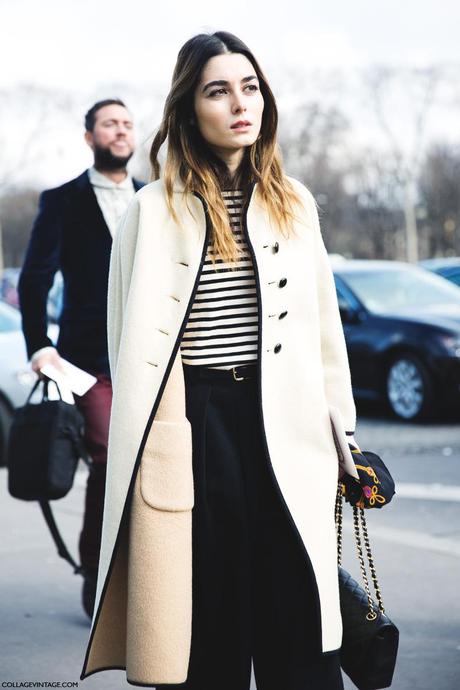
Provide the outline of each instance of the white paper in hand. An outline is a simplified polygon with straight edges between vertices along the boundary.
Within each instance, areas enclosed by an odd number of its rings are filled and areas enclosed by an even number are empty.
[[[40,370],[44,375],[55,381],[59,386],[71,391],[80,396],[84,395],[97,381],[97,378],[80,368],[61,358],[61,362],[63,369],[63,373],[51,364],[47,364]]]
[[[45,364],[40,370],[40,372],[53,381],[57,387],[57,392],[54,392],[54,396],[50,391],[50,399],[55,399],[59,397],[65,402],[73,405],[75,401],[68,381],[66,375],[58,369],[52,364]]]

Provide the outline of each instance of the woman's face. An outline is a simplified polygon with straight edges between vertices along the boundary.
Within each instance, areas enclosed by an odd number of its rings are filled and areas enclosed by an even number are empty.
[[[194,102],[196,121],[200,133],[216,154],[225,159],[227,155],[238,151],[242,154],[244,148],[252,145],[256,140],[260,132],[264,102],[259,86],[259,82],[252,64],[243,54],[232,53],[212,57],[204,66],[199,83],[195,91]]]

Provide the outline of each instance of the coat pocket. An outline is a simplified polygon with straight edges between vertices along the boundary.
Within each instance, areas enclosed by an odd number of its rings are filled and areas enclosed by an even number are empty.
[[[154,421],[152,425],[142,457],[140,467],[140,490],[143,500],[150,506],[156,509],[166,511],[182,511],[191,510],[194,504],[193,472],[192,465],[192,439],[190,422],[180,422]]]

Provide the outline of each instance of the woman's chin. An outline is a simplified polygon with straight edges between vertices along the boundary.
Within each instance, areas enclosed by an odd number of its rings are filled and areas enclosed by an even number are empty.
[[[241,133],[234,136],[233,140],[233,144],[237,146],[238,148],[251,146],[256,141],[257,137],[252,133],[248,132],[246,133]]]
[[[236,137],[235,137],[221,145],[221,150],[236,151],[247,148],[253,145],[257,137],[247,134],[242,134]]]

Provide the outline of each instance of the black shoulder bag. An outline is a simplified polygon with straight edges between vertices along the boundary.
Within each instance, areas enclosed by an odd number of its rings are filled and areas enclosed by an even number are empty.
[[[340,479],[336,500],[335,519],[337,532],[340,600],[343,628],[343,638],[341,652],[341,664],[342,668],[359,690],[378,690],[391,686],[396,662],[399,640],[399,630],[386,614],[373,560],[365,517],[364,508],[380,508],[390,501],[395,491],[393,479],[380,457],[373,453],[356,449],[351,450],[360,479],[358,480],[346,475]],[[343,498],[353,506],[354,534],[364,587],[364,590],[341,565],[342,557],[342,524]],[[376,595],[377,603],[372,598],[368,580],[363,552],[363,544],[366,552],[369,568]]]
[[[74,560],[68,551],[56,525],[49,501],[64,497],[71,489],[79,459],[82,458],[87,465],[92,466],[84,445],[84,420],[77,407],[62,400],[58,385],[59,400],[50,400],[48,396],[49,379],[39,380],[33,386],[24,406],[15,410],[8,440],[7,455],[8,479],[8,490],[12,497],[28,501],[38,501],[57,548],[59,555],[70,563],[76,573],[81,573],[81,567]],[[41,402],[32,404],[31,399],[39,385],[43,385],[43,396]]]

